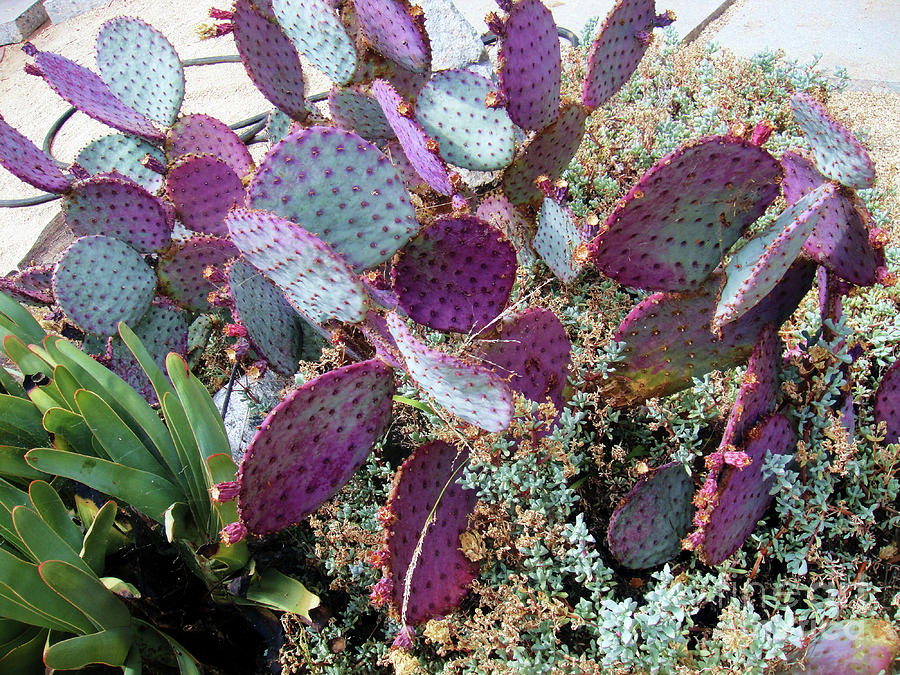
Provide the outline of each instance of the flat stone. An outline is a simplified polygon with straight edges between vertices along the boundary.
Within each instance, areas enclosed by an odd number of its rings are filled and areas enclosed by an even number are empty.
[[[0,46],[18,43],[25,40],[47,20],[48,16],[40,0],[0,0]]]
[[[233,388],[224,422],[231,449],[232,457],[239,464],[246,448],[254,436],[258,427],[265,417],[250,407],[247,396],[241,392],[249,391],[257,401],[261,402],[265,410],[269,410],[279,403],[279,393],[287,382],[268,369],[262,377],[255,381],[250,381],[246,375],[237,379]],[[218,410],[221,411],[226,395],[226,388],[222,388],[212,398]]]
[[[432,52],[432,70],[462,68],[484,59],[484,47],[477,31],[450,0],[417,0],[416,4],[420,6],[425,13],[426,29],[431,40]]]
[[[52,23],[60,23],[103,4],[109,0],[44,0],[43,4],[47,14]]]

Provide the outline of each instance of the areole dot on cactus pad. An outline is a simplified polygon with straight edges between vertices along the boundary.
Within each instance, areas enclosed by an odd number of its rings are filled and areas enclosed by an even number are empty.
[[[93,175],[115,172],[135,182],[150,193],[156,193],[163,185],[163,176],[144,165],[143,160],[148,156],[165,166],[165,155],[159,148],[137,137],[117,133],[104,136],[93,141],[83,148],[75,158],[75,163]]]
[[[14,175],[29,184],[46,192],[59,193],[65,192],[70,186],[72,180],[64,175],[49,156],[37,147],[27,138],[0,117],[0,164]]]
[[[308,58],[316,68],[338,84],[345,84],[351,79],[357,66],[357,57],[353,42],[335,12],[331,4],[326,0],[271,0],[271,6],[279,24],[300,53]]]
[[[322,238],[357,271],[376,266],[393,256],[419,228],[408,193],[387,157],[373,145],[354,133],[328,127],[315,126],[289,135],[267,153],[249,187],[249,203],[253,208],[270,210]]]
[[[332,118],[337,125],[345,129],[353,131],[373,143],[396,137],[378,101],[368,93],[366,86],[357,84],[344,87],[333,87],[329,93],[328,100],[329,110]]]
[[[781,167],[769,153],[748,143],[724,137],[707,137],[689,143],[660,159],[632,188],[606,220],[605,229],[588,245],[591,262],[602,272],[622,284],[650,290],[683,291],[697,288],[721,262],[725,253],[748,226],[761,216],[777,196]]]
[[[301,61],[295,45],[277,22],[270,21],[266,13],[249,0],[236,0],[234,8],[233,22],[235,43],[247,73],[261,93],[276,107],[294,119],[301,120],[306,117],[307,109],[304,95],[305,89]]]
[[[227,262],[239,256],[240,252],[231,241],[218,237],[203,235],[194,235],[188,239],[178,242],[160,256],[157,271],[162,291],[180,306],[194,312],[210,311],[209,294],[217,291],[221,288],[204,275],[208,267],[217,270],[224,278],[224,269]]]
[[[693,481],[681,462],[671,462],[643,474],[617,507],[610,518],[607,535],[607,543],[614,558],[625,567],[633,569],[643,569],[659,565],[676,557],[681,552],[681,541],[690,526],[692,515]]]
[[[900,655],[900,634],[887,620],[876,618],[859,618],[834,622],[813,638],[804,651],[802,662],[789,670],[789,675],[836,675],[840,674],[873,675],[896,672],[894,668]]]
[[[394,386],[391,368],[376,359],[345,366],[310,380],[289,395],[269,413],[247,449],[239,469],[240,492],[238,498],[238,510],[249,531],[259,535],[271,533],[298,522],[310,514],[346,484],[372,450],[373,445],[384,432],[390,419]]]
[[[155,122],[168,126],[174,122],[180,109],[184,95],[185,79],[183,66],[173,46],[158,30],[137,18],[120,16],[107,21],[100,27],[96,44],[96,61],[102,79],[119,100]]]
[[[415,72],[426,72],[430,69],[431,55],[431,46],[424,28],[424,14],[421,9],[401,0],[368,0],[354,4],[361,34],[370,42],[377,51],[402,66]]]
[[[116,333],[118,322],[134,323],[147,311],[154,296],[157,277],[136,251],[117,239],[101,235],[77,238],[63,254],[53,274],[53,289],[55,298],[66,316],[86,332],[108,336]]]
[[[102,234],[119,239],[141,253],[163,250],[170,243],[173,223],[162,201],[129,179],[119,176],[98,176],[76,184],[63,201],[63,211],[66,222],[76,236]]]
[[[226,221],[232,240],[248,262],[258,269],[281,289],[290,303],[312,321],[321,324],[332,319],[352,323],[362,321],[367,310],[366,293],[362,284],[341,256],[337,255],[327,244],[298,225],[271,213],[240,208],[235,208],[227,215]]]
[[[884,374],[875,395],[875,404],[874,409],[876,422],[884,422],[886,427],[885,443],[900,443],[900,360],[896,360]]]
[[[439,404],[452,414],[484,430],[494,432],[501,431],[509,426],[513,413],[512,393],[502,378],[482,365],[429,348],[412,334],[398,315],[392,312],[387,315],[388,328],[396,343],[403,360],[404,367],[414,382]]]
[[[433,329],[461,332],[479,331],[488,325],[504,308],[515,280],[516,256],[514,249],[495,228],[472,216],[441,218],[422,231],[399,252],[392,270],[393,285],[401,307],[412,319]]]
[[[252,173],[254,166],[250,152],[234,131],[223,122],[211,116],[200,114],[188,114],[180,117],[167,132],[165,142],[166,155],[171,163],[186,155],[213,155],[224,161],[242,179]]]
[[[233,207],[245,205],[246,193],[241,179],[225,161],[214,155],[184,155],[174,162],[169,169],[166,178],[166,194],[175,207],[180,221],[189,229],[217,236],[228,236],[228,229],[224,222],[225,217]]]
[[[390,555],[389,566],[391,584],[390,603],[405,625],[416,625],[454,610],[465,595],[468,587],[477,575],[477,567],[461,550],[460,536],[467,530],[467,519],[477,503],[476,491],[460,487],[456,481],[468,459],[468,454],[443,441],[433,441],[417,448],[400,469],[387,505],[390,523],[387,527],[387,547]]]
[[[583,248],[579,229],[576,225],[571,211],[547,196],[542,204],[538,220],[538,228],[533,241],[534,249],[558,278],[565,283],[570,283],[575,280],[583,265],[575,257],[579,248]]]

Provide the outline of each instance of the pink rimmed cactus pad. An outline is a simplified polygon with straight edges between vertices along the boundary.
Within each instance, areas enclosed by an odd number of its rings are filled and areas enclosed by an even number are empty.
[[[740,448],[745,454],[750,463],[745,466],[728,466],[719,478],[717,492],[712,498],[713,507],[703,527],[702,540],[699,550],[700,557],[709,565],[717,565],[734,553],[743,543],[763,516],[773,498],[769,491],[775,477],[764,477],[763,466],[767,454],[778,455],[791,454],[796,450],[797,436],[789,420],[781,414],[774,414],[748,432],[746,441]]]
[[[876,393],[874,411],[876,421],[886,423],[885,443],[900,443],[900,360],[893,363],[883,376],[880,384]]]
[[[886,265],[882,242],[872,241],[870,237],[872,218],[860,199],[851,190],[839,189],[824,205],[818,222],[804,246],[807,253],[847,281],[860,286],[871,286],[877,282],[879,269]],[[785,152],[780,159],[785,171],[782,187],[786,201],[793,204],[828,181],[819,172],[811,161],[802,155],[794,152]]]
[[[248,75],[265,98],[293,119],[302,120],[308,114],[304,96],[305,88],[300,57],[295,46],[278,23],[273,21],[250,0],[236,0],[233,21],[235,43]]]
[[[846,127],[831,118],[824,107],[806,93],[795,93],[791,99],[794,115],[813,151],[816,166],[821,174],[851,188],[861,189],[871,187],[875,176],[875,167],[865,148]]]
[[[839,621],[831,624],[808,644],[802,656],[802,662],[789,670],[789,675],[877,675],[881,672],[890,674],[896,672],[895,667],[900,656],[900,634],[887,620],[874,618],[862,618]]]
[[[332,118],[337,125],[345,129],[353,131],[371,142],[375,142],[396,137],[378,101],[368,93],[367,86],[358,84],[345,87],[333,87],[329,93],[328,100],[329,109]]]
[[[396,369],[403,369],[402,358],[399,353],[396,342],[388,329],[386,320],[381,315],[369,309],[363,322],[358,325],[361,331],[374,348],[377,356],[390,366]]]
[[[225,161],[214,155],[185,155],[176,160],[169,168],[166,178],[166,194],[175,207],[179,219],[187,229],[216,236],[228,237],[228,230],[223,219],[234,206],[243,206],[246,198],[246,192],[241,179]]]
[[[768,152],[746,142],[725,137],[707,137],[689,143],[662,158],[644,174],[608,217],[602,232],[588,245],[591,262],[602,272],[622,284],[649,290],[686,291],[698,288],[719,264],[727,251],[747,227],[760,217],[779,194],[780,165]]]
[[[381,106],[386,118],[397,137],[409,162],[434,191],[444,195],[450,195],[454,191],[447,166],[440,157],[438,143],[427,135],[423,128],[413,117],[412,106],[399,95],[390,83],[384,80],[376,80],[372,85],[371,90]]]
[[[401,0],[367,0],[354,3],[356,16],[361,34],[371,43],[375,50],[405,68],[418,73],[430,71],[431,55],[431,45],[424,28],[424,14],[421,9]]]
[[[129,179],[119,176],[98,176],[76,184],[63,203],[63,211],[67,224],[76,236],[102,234],[121,240],[139,252],[144,253],[161,250],[169,244],[173,228],[173,223],[162,201]]]
[[[538,219],[538,227],[533,242],[534,249],[558,278],[565,283],[570,283],[576,279],[583,265],[576,258],[576,252],[582,243],[580,231],[570,210],[549,197],[543,200]]]
[[[271,0],[271,7],[278,22],[299,53],[307,57],[314,66],[337,84],[345,84],[351,79],[357,67],[357,55],[353,42],[329,0]]]
[[[45,81],[66,101],[89,116],[122,132],[142,137],[152,141],[162,141],[164,135],[148,118],[128,106],[117,98],[99,76],[89,70],[62,56],[49,52],[37,52],[35,58],[35,62]]]
[[[515,279],[516,252],[497,229],[472,216],[442,217],[423,230],[399,252],[392,270],[393,287],[398,296],[399,305],[413,320],[437,330],[462,332],[481,331],[504,309]]]
[[[699,378],[711,370],[729,368],[744,362],[750,355],[761,331],[768,322],[779,326],[791,315],[810,288],[815,274],[815,263],[801,260],[795,263],[776,286],[761,302],[735,322],[725,325],[719,335],[711,333],[710,326],[722,277],[716,273],[697,291],[682,293],[657,293],[644,298],[625,318],[613,336],[612,341],[625,343],[622,361],[615,364],[615,372],[599,384],[609,403],[618,406],[635,404],[651,397],[668,395],[689,386],[693,378]]]
[[[337,254],[323,241],[300,226],[272,213],[241,208],[236,208],[227,215],[226,222],[233,242],[240,250],[244,258],[280,288],[289,302],[313,322],[321,324],[333,319],[353,323],[362,321],[367,309],[366,293],[362,284],[341,256]]]
[[[562,65],[559,38],[555,22],[549,9],[539,0],[517,0],[512,6],[500,32],[501,44],[498,56],[500,84],[507,100],[507,109],[513,122],[526,129],[536,130],[541,129],[552,123],[559,113]]]
[[[165,142],[165,151],[170,162],[177,160],[185,155],[213,155],[224,161],[241,179],[253,172],[254,164],[248,149],[233,130],[223,122],[211,116],[200,114],[190,114],[180,117],[167,132]]]
[[[29,267],[24,269],[11,272],[5,276],[0,278],[0,291],[11,295],[18,300],[25,302],[35,302],[50,305],[54,303],[52,292],[52,276],[55,266],[54,264]]]
[[[539,201],[544,195],[534,183],[541,176],[546,176],[552,180],[557,179],[568,165],[579,146],[585,130],[585,124],[589,110],[578,104],[564,105],[554,122],[537,133],[526,146],[521,155],[505,170],[502,181],[502,190],[513,204],[521,205]]]
[[[301,521],[341,489],[363,463],[390,420],[394,387],[392,369],[378,359],[348,365],[316,377],[291,393],[269,413],[248,447],[240,466],[238,476],[240,487],[237,504],[241,520],[252,534],[262,535],[274,532]]]
[[[389,159],[375,146],[354,133],[330,127],[314,126],[289,135],[268,152],[249,187],[249,203],[253,208],[270,210],[323,239],[357,271],[373,267],[391,258],[419,229],[407,190]]]
[[[644,569],[656,566],[675,558],[681,551],[681,541],[690,526],[693,510],[691,499],[693,492],[693,481],[681,462],[671,462],[643,474],[617,507],[610,518],[607,534],[607,543],[614,558],[623,566],[632,569]]]
[[[468,587],[477,576],[477,565],[467,558],[461,550],[460,536],[466,531],[468,518],[478,499],[474,490],[462,488],[456,481],[468,459],[468,454],[443,441],[433,441],[417,448],[400,469],[387,505],[388,516],[387,541],[391,587],[390,598],[393,607],[405,625],[418,625],[430,619],[453,611],[465,596]]]
[[[396,313],[388,313],[387,326],[397,345],[405,369],[415,383],[448,412],[486,431],[497,432],[508,427],[513,416],[513,399],[511,391],[502,378],[480,363],[449,355],[428,347],[414,336]]]
[[[14,175],[29,184],[46,192],[57,193],[65,192],[71,186],[71,179],[64,175],[51,158],[26,137],[0,117],[0,164]]]
[[[226,263],[239,256],[240,252],[234,244],[227,239],[205,235],[194,235],[188,239],[178,242],[160,256],[157,271],[162,291],[180,306],[193,312],[205,312],[210,310],[209,294],[222,290],[205,275],[207,268],[211,267],[223,276]]]

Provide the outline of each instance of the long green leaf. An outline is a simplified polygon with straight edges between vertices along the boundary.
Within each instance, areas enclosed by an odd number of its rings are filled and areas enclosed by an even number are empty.
[[[13,323],[16,328],[15,334],[23,341],[29,343],[39,344],[46,333],[26,308],[9,296],[0,292],[0,315],[4,316]]]
[[[55,407],[47,410],[43,417],[43,425],[46,430],[58,437],[62,437],[76,452],[86,455],[95,455],[92,442],[93,434],[81,415],[60,407]],[[104,454],[103,459],[109,459]]]
[[[5,444],[26,446],[33,447],[46,445],[48,437],[41,423],[42,413],[30,400],[0,393],[0,438]]]
[[[21,550],[24,546],[16,533],[12,518],[12,512],[15,507],[20,506],[30,506],[30,500],[27,493],[19,489],[8,482],[0,478],[0,536],[9,543],[15,546]]]
[[[43,373],[49,376],[52,372],[54,363],[48,362],[43,359],[34,352],[28,348],[27,344],[16,336],[7,336],[3,341],[3,349],[9,358],[19,369],[25,375],[34,375],[38,373]]]
[[[80,529],[73,521],[66,507],[56,491],[50,484],[42,480],[35,480],[29,486],[28,494],[35,510],[44,522],[76,552],[81,546],[83,537]]]
[[[120,322],[118,328],[119,335],[125,345],[135,358],[150,381],[159,401],[165,393],[176,393],[166,376],[137,336],[127,324]]]
[[[0,386],[5,393],[16,396],[20,398],[26,398],[27,394],[22,386],[5,367],[0,366]]]
[[[258,572],[252,579],[247,591],[246,598],[255,603],[276,610],[293,612],[309,619],[309,611],[320,605],[320,599],[297,580],[273,569],[268,569],[263,572]]]
[[[173,502],[184,501],[184,495],[180,489],[160,476],[98,458],[85,456],[49,448],[37,448],[26,453],[26,461],[38,470],[76,480],[129,504],[141,512],[157,521],[162,522],[164,512]]]
[[[77,406],[75,400],[75,394],[82,386],[69,369],[62,365],[56,365],[53,371],[53,380],[67,404],[67,408],[72,411],[77,411]]]
[[[80,552],[80,556],[97,575],[101,574],[105,565],[105,559],[108,552],[118,508],[114,501],[107,501],[97,513],[84,536]]]
[[[110,591],[103,584],[93,573],[59,560],[50,560],[39,564],[38,569],[41,577],[47,585],[64,599],[85,614],[97,628],[103,630],[132,627],[132,618],[126,605]]]
[[[6,645],[11,642],[18,643],[23,634],[31,631],[31,626],[15,620],[0,618],[0,655],[4,654]]]
[[[134,633],[131,628],[124,629],[106,630],[66,639],[47,646],[44,651],[43,659],[47,667],[59,670],[81,669],[91,664],[103,664],[113,666],[124,666],[134,639]]]
[[[0,445],[0,476],[7,476],[16,478],[31,479],[41,479],[48,478],[47,475],[34,469],[27,464],[24,459],[24,455],[30,448]]]
[[[142,658],[140,649],[137,643],[134,643],[129,652],[124,665],[123,663],[123,675],[142,675]]]
[[[179,398],[176,394],[165,393],[161,401],[161,406],[174,441],[182,468],[182,473],[189,487],[189,496],[188,503],[199,526],[204,527],[211,519],[211,510],[204,471],[201,467],[202,461],[197,443]]]
[[[35,563],[39,563],[49,560],[62,560],[88,571],[89,567],[79,556],[77,550],[71,547],[31,508],[21,506],[13,509],[12,516],[14,525],[19,536],[27,548]]]
[[[29,626],[16,643],[9,643],[4,646],[0,660],[0,672],[18,675],[44,675],[45,669],[42,659],[42,655],[47,633],[47,629]]]

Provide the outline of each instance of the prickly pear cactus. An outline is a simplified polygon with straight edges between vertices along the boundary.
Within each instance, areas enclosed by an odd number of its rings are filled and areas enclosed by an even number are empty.
[[[893,674],[900,652],[900,636],[895,628],[885,619],[864,618],[839,621],[831,624],[811,641],[803,654],[802,662],[789,670],[790,675],[834,675],[845,673],[859,675],[876,675],[880,672]]]
[[[66,192],[71,183],[71,179],[63,174],[50,157],[19,132],[0,117],[0,164],[14,175],[29,184],[47,192],[58,193]]]
[[[314,66],[338,84],[346,84],[352,77],[357,67],[357,57],[353,42],[335,12],[331,4],[326,0],[271,0],[271,7],[278,22],[299,52],[310,60]]]
[[[885,423],[887,432],[884,441],[886,443],[900,443],[900,361],[895,361],[891,367],[886,371],[877,390],[874,410],[876,421]]]
[[[252,173],[254,165],[250,152],[234,131],[221,121],[211,116],[200,114],[183,115],[167,131],[164,147],[169,161],[174,162],[187,155],[212,155],[222,160],[242,179]]]
[[[246,192],[240,177],[225,161],[214,155],[185,155],[176,160],[169,169],[166,176],[166,194],[175,207],[179,219],[185,227],[194,231],[227,238],[228,234],[225,217],[234,206],[243,206],[246,198]]]
[[[209,294],[221,290],[206,274],[207,268],[213,268],[223,275],[226,263],[241,253],[230,240],[206,235],[195,235],[187,239],[177,243],[171,247],[160,256],[157,271],[162,292],[183,308],[196,312],[210,311]]]
[[[430,70],[431,56],[431,46],[424,28],[424,14],[420,8],[402,0],[368,0],[364,2],[353,3],[360,32],[371,44],[376,51],[403,67],[414,72],[422,73]]]
[[[558,278],[565,283],[572,283],[582,269],[582,263],[576,259],[576,252],[582,245],[579,229],[576,225],[571,211],[548,196],[543,201],[538,219],[538,227],[533,242],[534,249]]]
[[[92,141],[76,155],[75,163],[93,175],[115,172],[133,181],[150,193],[156,193],[163,184],[164,176],[143,165],[142,160],[149,155],[151,159],[161,165],[165,165],[165,155],[160,149],[144,140],[124,134],[111,134]]]
[[[376,359],[345,366],[310,380],[287,396],[266,418],[248,447],[239,469],[238,511],[249,532],[260,535],[274,532],[302,520],[338,491],[349,480],[372,450],[373,445],[384,432],[390,419],[394,383],[390,367]]]
[[[355,132],[364,138],[374,143],[396,137],[379,103],[368,91],[368,86],[356,84],[345,87],[333,87],[329,93],[328,100],[329,110],[334,123],[341,128]]]

